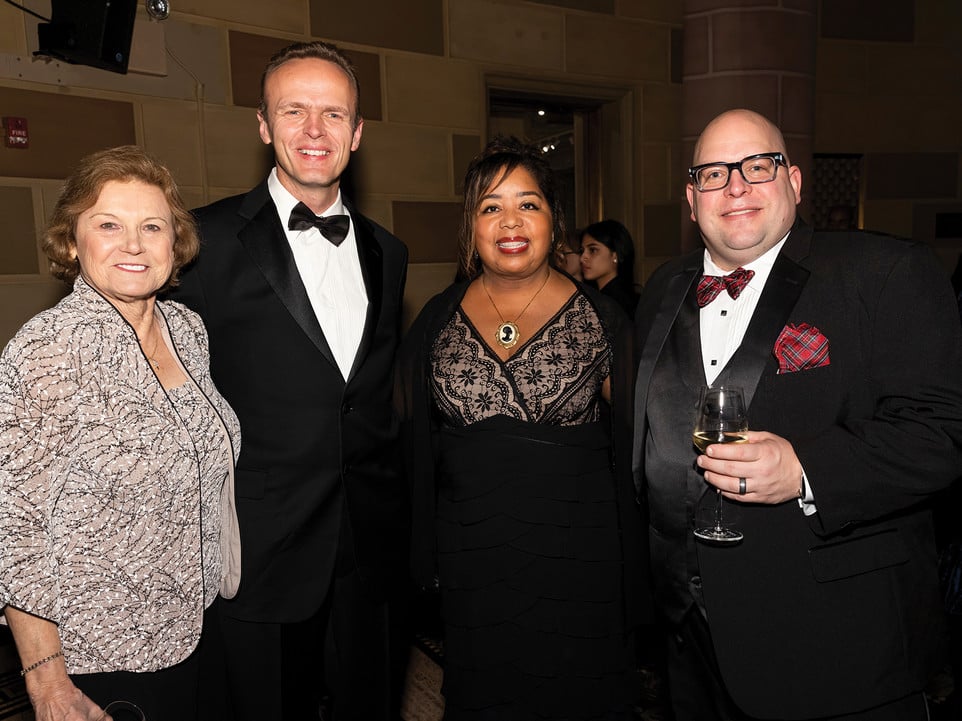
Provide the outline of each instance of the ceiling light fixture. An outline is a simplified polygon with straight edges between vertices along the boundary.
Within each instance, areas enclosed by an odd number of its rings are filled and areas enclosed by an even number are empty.
[[[169,17],[170,11],[170,4],[168,0],[145,0],[145,8],[150,18],[160,21],[165,20]]]

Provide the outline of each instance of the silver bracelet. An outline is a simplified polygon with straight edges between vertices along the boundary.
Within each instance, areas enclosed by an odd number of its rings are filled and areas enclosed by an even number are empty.
[[[46,657],[28,666],[21,669],[20,673],[21,677],[25,676],[27,673],[36,669],[42,665],[59,657],[62,657],[62,651],[57,651],[57,652]]]

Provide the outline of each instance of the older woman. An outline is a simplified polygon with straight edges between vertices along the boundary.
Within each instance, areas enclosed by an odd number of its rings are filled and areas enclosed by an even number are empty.
[[[199,244],[193,222],[168,171],[136,146],[110,149],[85,158],[66,182],[42,243],[55,276],[73,284],[73,291],[57,305],[28,321],[5,348],[0,366],[0,602],[16,643],[37,721],[98,719],[104,705],[122,698],[141,707],[150,721],[194,719],[197,653],[204,612],[220,591],[232,595],[238,582],[236,519],[229,506],[239,435],[238,419],[210,381],[206,333],[199,317],[179,304],[157,302],[157,293],[176,282],[178,271],[196,255]]]
[[[400,353],[398,399],[414,501],[414,569],[423,586],[439,580],[444,633],[446,720],[630,719],[632,654],[626,637],[631,618],[646,605],[639,578],[644,547],[630,475],[630,443],[625,444],[632,370],[625,315],[609,300],[581,286],[550,265],[565,231],[551,172],[537,151],[513,139],[493,141],[467,170],[460,250],[460,281],[430,301],[411,328]]]

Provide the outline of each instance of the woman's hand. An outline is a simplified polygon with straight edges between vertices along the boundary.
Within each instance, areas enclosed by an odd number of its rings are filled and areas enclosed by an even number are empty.
[[[27,692],[34,708],[36,721],[100,721],[104,715],[103,710],[81,692],[73,683],[68,675],[65,660],[60,651],[61,641],[57,627],[52,621],[35,616],[8,605],[2,608],[16,643],[21,662],[27,670],[24,678]]]
[[[71,681],[65,673],[61,679],[31,683],[28,692],[34,711],[36,721],[100,721],[104,716],[104,710],[82,693]]]

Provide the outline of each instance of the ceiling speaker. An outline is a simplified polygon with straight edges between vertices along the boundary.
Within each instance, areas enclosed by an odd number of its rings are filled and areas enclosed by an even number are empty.
[[[137,0],[51,0],[51,22],[38,24],[38,49],[33,55],[53,57],[69,63],[91,66],[123,74],[127,72],[137,4]]]

